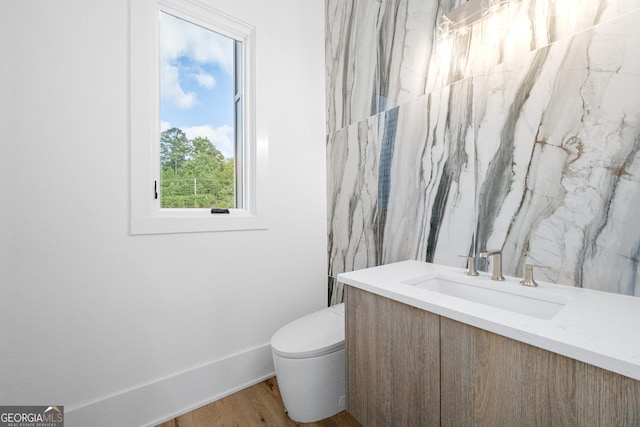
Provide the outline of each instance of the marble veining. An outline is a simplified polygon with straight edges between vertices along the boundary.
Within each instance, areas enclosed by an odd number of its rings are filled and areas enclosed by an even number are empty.
[[[424,95],[430,56],[429,52],[434,46],[434,29],[444,7],[449,10],[464,0],[438,2],[419,0],[378,1],[374,0],[328,0],[326,4],[327,16],[326,45],[328,125],[329,133]]]
[[[566,0],[576,7],[563,9],[553,0],[514,0],[494,16],[485,17],[465,32],[444,40],[435,32],[443,13],[457,6],[457,1],[428,2],[424,1],[328,0],[327,5],[328,195],[329,271],[332,302],[339,302],[342,292],[334,278],[338,273],[406,259],[414,259],[462,267],[466,257],[485,249],[503,248],[505,273],[521,277],[524,263],[538,264],[536,275],[546,281],[640,296],[637,279],[640,248],[640,227],[633,215],[640,210],[640,101],[640,5],[630,0]]]

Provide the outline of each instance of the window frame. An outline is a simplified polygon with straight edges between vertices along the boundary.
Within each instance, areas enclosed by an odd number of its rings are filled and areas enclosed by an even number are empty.
[[[255,57],[256,31],[254,27],[201,3],[190,0],[136,0],[130,2],[130,147],[131,208],[130,234],[149,234],[267,229],[263,208],[264,191],[258,188],[266,169],[266,138],[261,138],[260,150],[258,146],[255,113]],[[235,128],[236,148],[242,150],[241,161],[236,157],[236,172],[242,174],[238,179],[242,184],[236,190],[236,194],[243,199],[236,209],[229,209],[229,214],[212,214],[210,209],[182,208],[160,208],[160,197],[154,197],[160,186],[160,119],[159,115],[160,89],[160,37],[159,28],[160,12],[164,12],[238,41],[242,42],[242,75],[241,86],[237,88],[241,94],[242,125]],[[242,142],[238,148],[238,138]]]

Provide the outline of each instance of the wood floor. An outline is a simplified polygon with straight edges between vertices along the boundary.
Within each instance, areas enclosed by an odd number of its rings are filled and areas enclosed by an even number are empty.
[[[293,421],[284,413],[282,401],[275,376],[246,389],[226,397],[193,411],[161,424],[156,427],[207,427],[211,426],[228,427],[239,427],[268,426],[279,427],[294,426],[317,427],[362,427],[353,417],[344,411],[332,417],[318,422],[301,424]]]

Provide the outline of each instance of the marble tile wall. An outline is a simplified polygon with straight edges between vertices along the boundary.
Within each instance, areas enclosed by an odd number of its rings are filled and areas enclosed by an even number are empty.
[[[640,296],[640,285],[637,278],[640,250],[640,154],[640,5],[634,0],[515,0],[461,32],[444,37],[436,31],[444,13],[459,5],[456,0],[326,0],[327,17],[328,191],[328,241],[330,301],[341,301],[342,291],[334,279],[338,273],[406,259],[416,259],[463,267],[466,255],[474,255],[485,249],[502,248],[504,274],[521,276],[525,262],[541,266],[536,273],[539,279],[564,284]],[[476,259],[481,269],[488,267]]]

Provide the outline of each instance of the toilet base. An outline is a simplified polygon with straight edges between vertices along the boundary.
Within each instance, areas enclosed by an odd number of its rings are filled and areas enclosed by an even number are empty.
[[[286,358],[273,354],[277,380],[287,415],[294,421],[304,423],[318,421],[332,416],[345,409],[345,352],[342,350],[316,357],[301,359]]]

